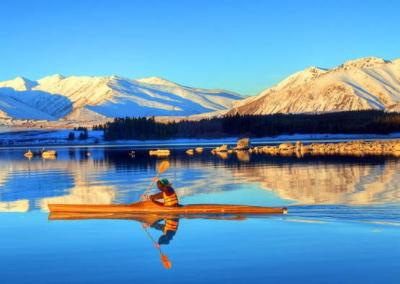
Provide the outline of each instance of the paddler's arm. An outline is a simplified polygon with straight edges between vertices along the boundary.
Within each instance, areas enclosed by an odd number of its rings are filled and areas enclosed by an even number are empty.
[[[163,193],[161,192],[150,196],[150,200],[154,200],[152,201],[158,200],[163,198]]]
[[[164,234],[159,238],[158,243],[160,245],[168,245],[173,238],[176,232],[169,231],[165,234]]]
[[[158,220],[158,221],[150,225],[150,227],[151,227],[157,230],[162,231],[164,230],[165,224],[161,224],[159,223],[163,220]]]

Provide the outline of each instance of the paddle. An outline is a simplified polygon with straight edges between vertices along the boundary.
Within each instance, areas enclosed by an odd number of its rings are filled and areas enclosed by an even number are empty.
[[[146,234],[153,243],[153,244],[158,250],[160,254],[160,258],[163,265],[166,269],[170,269],[172,267],[172,263],[171,263],[166,255],[162,253],[160,245],[153,238],[148,230],[148,225],[143,223],[142,227]],[[151,189],[154,183],[154,182],[158,180],[159,175],[166,171],[170,166],[170,163],[167,161],[162,161],[158,169],[157,175],[153,178],[151,183],[150,185],[140,197],[140,200],[144,200],[144,198],[146,195]]]
[[[172,267],[172,265],[171,260],[170,262],[166,255],[162,254],[160,250],[160,254],[161,260],[163,264],[163,266],[167,269],[171,269]]]
[[[153,243],[154,247],[158,250],[160,254],[160,258],[163,265],[165,269],[170,269],[172,268],[172,264],[171,262],[166,255],[162,253],[160,245],[156,242],[148,230],[149,225],[144,223],[143,223],[142,227],[146,234]]]
[[[170,166],[170,163],[167,161],[162,161],[158,169],[157,175],[153,178],[151,183],[150,185],[140,197],[140,200],[144,200],[146,195],[151,189],[154,184],[154,182],[158,180],[159,175],[166,171]]]

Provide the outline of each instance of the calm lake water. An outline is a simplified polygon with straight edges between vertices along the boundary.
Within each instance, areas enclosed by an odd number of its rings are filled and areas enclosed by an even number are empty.
[[[47,203],[127,203],[136,201],[148,185],[162,159],[148,157],[147,151],[138,151],[135,158],[128,157],[128,147],[57,148],[59,154],[56,160],[28,159],[23,158],[24,149],[0,149],[0,283],[263,283],[400,283],[400,160],[379,157],[371,158],[337,158],[333,157],[300,159],[251,155],[212,156],[207,149],[203,154],[190,157],[181,150],[175,150],[169,159],[172,167],[162,176],[172,180],[182,203],[223,203],[274,206],[288,206],[288,215],[217,219],[180,219],[177,233],[166,241],[161,237],[161,249],[173,265],[168,271],[162,264],[159,253],[138,220],[48,220]],[[148,231],[156,243],[164,233],[153,226]]]

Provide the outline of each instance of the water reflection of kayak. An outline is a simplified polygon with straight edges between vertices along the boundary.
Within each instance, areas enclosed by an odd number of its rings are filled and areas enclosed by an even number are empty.
[[[131,204],[122,204],[100,205],[72,204],[50,204],[48,205],[50,213],[60,213],[64,212],[75,213],[106,213],[155,214],[182,215],[211,214],[287,214],[287,208],[279,207],[265,207],[257,206],[237,205],[215,204],[201,204],[183,205],[175,207],[168,207],[157,204],[151,201],[144,201]]]

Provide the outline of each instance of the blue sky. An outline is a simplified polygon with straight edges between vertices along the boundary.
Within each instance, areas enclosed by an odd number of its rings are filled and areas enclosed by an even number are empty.
[[[159,76],[188,86],[229,89],[244,94],[253,95],[293,73],[309,66],[332,67],[347,60],[367,56],[375,56],[391,59],[400,58],[400,5],[399,1],[342,0],[298,1],[225,1],[221,0],[183,1],[169,1],[75,0],[39,0],[33,1],[1,0],[0,8],[0,81],[19,76],[35,79],[57,72],[66,75],[119,75],[132,78]]]

